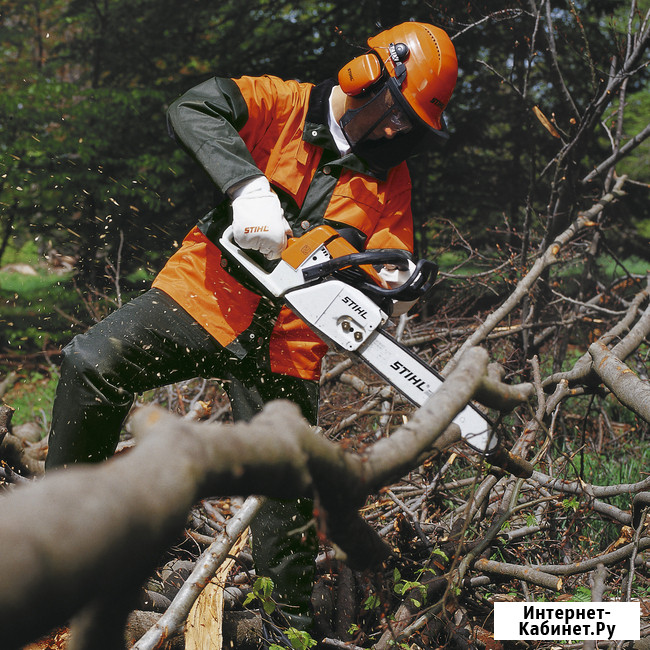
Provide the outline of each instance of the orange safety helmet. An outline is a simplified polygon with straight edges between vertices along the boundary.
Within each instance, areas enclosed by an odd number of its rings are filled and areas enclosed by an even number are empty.
[[[398,89],[401,97],[420,120],[440,135],[444,132],[443,112],[451,96],[457,80],[458,65],[454,46],[445,31],[430,24],[417,22],[405,22],[369,38],[367,42],[370,52],[355,58],[340,70],[338,79],[341,89],[350,96],[362,97],[370,94],[392,79],[391,85]]]

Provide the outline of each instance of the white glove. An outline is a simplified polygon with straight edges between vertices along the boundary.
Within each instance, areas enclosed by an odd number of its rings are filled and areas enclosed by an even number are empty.
[[[399,270],[396,265],[388,264],[384,265],[377,273],[388,285],[392,289],[396,288],[404,284],[410,277],[414,271],[416,266],[412,260],[408,260],[408,270]],[[417,299],[412,301],[403,301],[393,300],[393,304],[392,317],[398,317],[407,312],[417,301]]]
[[[285,218],[278,196],[271,190],[268,179],[263,176],[258,176],[235,189],[231,192],[233,215],[233,237],[235,241],[241,248],[256,250],[263,254],[267,259],[279,259],[287,244],[287,237],[291,236],[292,232],[288,223]]]

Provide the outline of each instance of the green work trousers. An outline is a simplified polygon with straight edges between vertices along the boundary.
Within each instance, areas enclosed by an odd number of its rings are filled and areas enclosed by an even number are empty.
[[[83,334],[76,336],[64,350],[60,378],[54,403],[46,469],[82,462],[100,462],[114,453],[119,438],[122,424],[129,411],[136,393],[195,377],[211,377],[220,380],[230,399],[234,419],[248,421],[269,401],[280,398],[289,399],[298,405],[308,422],[316,424],[318,407],[318,383],[271,373],[264,362],[268,341],[269,319],[261,319],[256,338],[261,346],[241,359],[224,348],[172,299],[159,290],[151,289],[125,305]],[[304,629],[311,625],[310,598],[314,578],[317,541],[313,526],[305,527],[312,516],[312,502],[308,499],[294,500],[268,500],[252,524],[253,550],[258,575],[272,578],[276,586],[274,594],[289,624]]]

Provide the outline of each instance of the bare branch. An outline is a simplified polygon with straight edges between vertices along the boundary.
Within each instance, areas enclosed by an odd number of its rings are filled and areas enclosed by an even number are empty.
[[[249,496],[239,511],[228,522],[223,533],[202,555],[191,574],[185,582],[165,613],[147,633],[133,646],[133,650],[152,650],[157,647],[172,634],[182,626],[196,600],[204,588],[208,584],[238,538],[249,525],[265,501],[264,497]]]
[[[650,548],[650,537],[644,537],[639,540],[638,547],[633,543],[627,544],[609,552],[571,564],[553,565],[536,565],[535,568],[544,572],[556,575],[568,576],[591,571],[597,568],[600,563],[606,566],[618,563],[630,557],[635,552],[635,548],[639,552]]]
[[[608,170],[642,143],[650,136],[650,123],[645,128],[634,136],[627,142],[610,156],[599,164],[580,181],[584,186],[595,179],[595,178]]]
[[[571,110],[576,118],[580,115],[579,111],[564,81],[564,78],[559,65],[557,47],[555,42],[554,27],[551,15],[551,3],[546,1],[546,11],[545,15],[546,21],[546,28],[545,32],[551,55],[551,62],[564,97]]]
[[[474,568],[483,572],[501,576],[507,576],[546,588],[555,591],[560,591],[562,587],[562,579],[556,576],[551,575],[530,567],[495,561],[480,558],[474,564]]]
[[[642,380],[626,365],[622,362],[601,343],[595,342],[589,348],[589,353],[594,361],[593,369],[601,378],[606,386],[612,391],[619,401],[650,424],[650,386],[647,382]]]
[[[443,374],[454,368],[467,348],[480,344],[495,327],[527,296],[529,291],[542,274],[544,270],[558,261],[558,256],[563,247],[579,233],[585,229],[594,225],[593,219],[608,205],[622,195],[622,190],[626,177],[619,178],[613,190],[605,195],[589,209],[580,213],[577,219],[551,243],[526,275],[517,285],[515,289],[501,306],[490,314],[469,338],[463,344],[446,367]]]

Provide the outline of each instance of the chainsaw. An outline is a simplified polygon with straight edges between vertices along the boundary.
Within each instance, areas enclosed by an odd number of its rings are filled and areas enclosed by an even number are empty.
[[[231,226],[224,231],[219,241],[222,252],[253,284],[257,290],[273,300],[280,300],[305,321],[308,326],[329,344],[344,351],[348,356],[359,358],[414,405],[420,407],[442,385],[443,377],[384,330],[395,301],[412,301],[431,291],[437,272],[437,264],[427,260],[419,260],[407,281],[396,288],[390,288],[379,275],[375,267],[390,264],[403,269],[408,268],[409,252],[395,249],[379,249],[360,252],[337,230],[327,225],[320,225],[297,238],[291,238],[280,259],[272,270],[267,270],[267,260],[253,259],[255,253],[241,248],[235,243]],[[461,439],[491,462],[519,476],[529,476],[533,469],[522,459],[516,458],[502,447],[488,417],[470,402],[452,421],[460,427]]]

